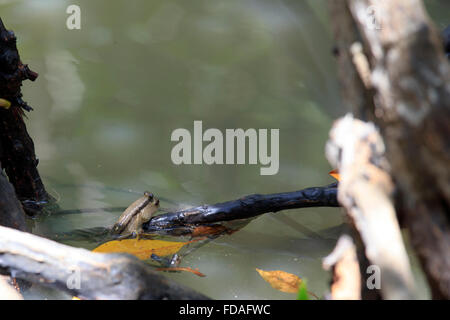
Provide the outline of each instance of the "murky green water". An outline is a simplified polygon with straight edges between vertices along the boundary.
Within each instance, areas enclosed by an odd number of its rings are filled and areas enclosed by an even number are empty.
[[[82,22],[81,30],[68,30],[65,25],[67,7],[72,1],[53,0],[0,1],[1,15],[6,26],[15,31],[22,60],[41,75],[35,83],[26,82],[23,89],[25,98],[35,109],[28,117],[27,125],[36,145],[36,153],[40,160],[39,169],[49,192],[57,198],[62,209],[127,206],[138,196],[125,190],[148,191],[186,205],[221,202],[252,193],[274,193],[327,184],[334,180],[326,174],[331,169],[324,156],[324,147],[332,120],[348,111],[339,98],[326,11],[326,1],[220,0],[210,1],[94,1],[80,0]],[[223,237],[199,250],[184,260],[182,265],[198,269],[208,276],[202,279],[190,274],[168,275],[216,299],[294,299],[295,295],[278,292],[261,279],[254,268],[287,271],[308,279],[309,289],[321,296],[328,288],[329,274],[321,269],[321,258],[332,250],[337,237],[337,230],[319,231],[341,225],[342,219],[339,209],[318,208],[287,211],[280,213],[321,234],[323,239],[311,239],[271,214],[261,216],[235,235]],[[280,169],[276,176],[260,176],[259,165],[173,165],[170,156],[174,143],[170,141],[171,132],[178,128],[193,129],[193,120],[203,120],[203,128],[276,128],[280,129]],[[111,225],[120,213],[101,212],[49,217],[35,223],[34,232],[46,235],[78,228]],[[443,1],[428,1],[433,16],[441,27],[445,24],[443,9],[449,6]],[[30,297],[64,297],[49,291],[36,291]],[[123,189],[120,193],[107,187]]]

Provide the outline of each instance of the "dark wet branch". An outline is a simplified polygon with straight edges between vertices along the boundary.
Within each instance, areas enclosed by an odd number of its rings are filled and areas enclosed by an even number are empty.
[[[250,222],[250,219],[265,213],[282,211],[282,210],[312,207],[338,207],[337,196],[337,182],[327,186],[307,188],[299,191],[263,195],[259,194],[249,195],[239,199],[210,205],[203,205],[177,211],[159,214],[143,225],[143,231],[146,233],[176,236],[209,237],[218,236],[224,233],[230,233],[238,230]],[[109,226],[99,226],[86,229],[79,229],[57,234],[51,238],[60,241],[65,241],[74,239],[92,241],[104,241],[111,237]],[[125,211],[125,207],[64,210],[53,213],[59,215],[97,212],[102,211]]]
[[[337,190],[337,184],[333,184],[325,187],[312,187],[298,191],[263,195],[259,194],[249,195],[239,199],[211,205],[203,205],[176,212],[168,213],[156,216],[144,225],[144,231],[151,232],[173,229],[178,229],[194,227],[200,225],[216,223],[241,219],[249,219],[268,212],[277,212],[282,210],[312,207],[335,207],[339,206],[336,198]]]

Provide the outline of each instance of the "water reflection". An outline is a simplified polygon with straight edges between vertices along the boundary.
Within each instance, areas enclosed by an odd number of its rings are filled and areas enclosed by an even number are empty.
[[[48,84],[48,91],[53,102],[50,108],[50,117],[53,121],[57,121],[62,117],[67,117],[78,111],[81,106],[85,89],[84,84],[80,78],[77,68],[78,61],[68,50],[58,50],[47,52],[45,60],[46,68],[45,78]],[[66,85],[70,82],[70,86]]]

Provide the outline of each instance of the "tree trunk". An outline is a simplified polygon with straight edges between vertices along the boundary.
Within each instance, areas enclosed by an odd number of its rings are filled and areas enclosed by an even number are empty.
[[[386,156],[392,168],[391,173],[395,182],[398,202],[397,210],[409,232],[413,246],[418,255],[431,288],[433,299],[450,299],[450,151],[450,67],[443,50],[442,40],[425,12],[422,2],[417,0],[379,1],[359,0],[335,1],[331,5],[334,12],[333,23],[339,55],[339,63],[341,70],[347,69],[350,75],[359,75],[360,80],[354,79],[343,86],[344,96],[349,97],[346,101],[358,110],[355,114],[369,114],[368,118],[373,120],[380,129],[386,148]]]
[[[21,86],[23,81],[28,79],[33,81],[37,78],[38,74],[30,70],[27,65],[22,64],[16,45],[16,38],[13,32],[6,30],[0,17],[0,98],[8,101],[12,104],[7,108],[0,108],[0,162],[15,190],[17,196],[24,206],[26,212],[31,215],[38,213],[42,207],[42,203],[47,202],[50,198],[45,189],[38,172],[37,167],[38,161],[35,155],[34,145],[32,140],[27,131],[23,118],[24,114],[24,110],[29,111],[33,109],[22,100]]]

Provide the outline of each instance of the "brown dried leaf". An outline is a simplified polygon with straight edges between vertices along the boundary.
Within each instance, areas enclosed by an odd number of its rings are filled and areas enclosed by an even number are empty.
[[[155,254],[159,256],[165,256],[169,255],[174,254],[179,251],[182,247],[191,242],[174,242],[158,240],[147,240],[127,239],[122,240],[116,240],[105,243],[94,249],[93,252],[110,253],[128,253],[134,255],[140,259],[143,260],[149,259],[152,254]]]
[[[256,268],[256,271],[260,274],[262,278],[270,284],[273,288],[283,292],[292,293],[297,293],[299,289],[299,286],[302,281],[298,276],[280,270],[274,271],[266,271]]]

